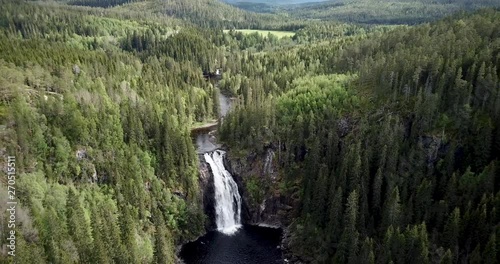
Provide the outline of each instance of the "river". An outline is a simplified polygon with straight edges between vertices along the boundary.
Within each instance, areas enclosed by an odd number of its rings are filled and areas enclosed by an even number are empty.
[[[270,264],[283,263],[280,246],[281,230],[277,229],[262,227],[245,225],[232,235],[227,235],[217,231],[211,231],[196,241],[184,245],[181,251],[181,258],[188,264]]]
[[[196,129],[192,132],[193,140],[197,148],[197,153],[202,154],[213,151],[220,148],[222,146],[217,143],[214,135],[215,130],[217,127],[217,123],[211,123],[206,126]],[[223,119],[227,114],[230,110],[232,105],[232,99],[228,97],[223,94],[217,89],[218,96],[219,100],[218,99],[219,107],[219,120]]]

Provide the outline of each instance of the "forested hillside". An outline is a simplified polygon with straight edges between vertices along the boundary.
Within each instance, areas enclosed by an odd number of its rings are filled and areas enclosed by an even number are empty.
[[[250,152],[258,153],[270,147],[279,152],[280,183],[270,187],[290,199],[294,206],[291,247],[304,261],[316,263],[463,263],[498,263],[499,207],[500,104],[499,65],[500,14],[496,11],[484,11],[470,16],[460,16],[413,28],[400,28],[384,34],[376,34],[359,41],[333,43],[250,57],[240,65],[251,89],[242,87],[242,105],[225,120],[220,135],[234,148],[246,147]]]
[[[368,24],[415,24],[432,21],[465,10],[470,11],[488,7],[500,7],[500,2],[495,0],[386,0],[332,0],[328,1],[318,1],[293,3],[288,3],[288,5],[275,5],[271,2],[249,3],[246,1],[235,2],[234,5],[243,9],[256,12],[282,14],[287,14],[293,18],[304,19],[318,19],[328,21],[337,21]]]
[[[13,1],[1,4],[0,63],[2,152],[17,156],[17,196],[20,202],[18,240],[16,263],[167,263],[174,262],[174,245],[201,234],[204,228],[204,217],[198,203],[197,158],[190,136],[190,125],[216,116],[213,105],[214,87],[203,79],[201,72],[217,54],[217,48],[202,38],[196,30],[178,30],[160,20],[130,20],[118,13],[108,17],[91,10],[75,10],[62,7],[21,4]],[[7,224],[2,221],[2,236],[6,236]],[[6,188],[2,188],[2,197],[6,196]],[[185,42],[193,46],[186,49]]]
[[[225,34],[220,30],[201,30],[184,21],[158,13],[142,12],[137,8],[151,3],[143,2],[107,9],[40,2],[28,3],[4,0],[0,10],[0,75],[1,101],[0,110],[1,154],[16,156],[18,211],[17,252],[24,252],[15,258],[18,263],[173,263],[175,259],[175,246],[204,233],[205,218],[200,203],[201,196],[198,184],[198,159],[190,135],[191,127],[212,120],[218,115],[217,98],[214,86],[203,78],[203,73],[229,63],[225,51],[232,53],[248,48],[261,49],[278,41],[257,35]],[[2,262],[7,253],[4,243],[9,230],[2,214]],[[7,197],[6,179],[2,178],[1,200]]]
[[[281,16],[259,14],[245,11],[222,2],[218,0],[191,0],[187,1],[179,0],[172,0],[168,1],[162,0],[68,0],[60,0],[70,5],[110,8],[127,11],[146,12],[146,15],[153,16],[165,16],[182,19],[186,22],[202,27],[219,28],[261,28],[265,27],[270,28],[278,28],[290,22],[296,20]]]

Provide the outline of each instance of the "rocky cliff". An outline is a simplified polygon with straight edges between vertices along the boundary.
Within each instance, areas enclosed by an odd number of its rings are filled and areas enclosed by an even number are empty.
[[[231,155],[231,151],[228,151],[225,162],[225,166],[232,174],[240,189],[240,193],[243,198],[244,208],[242,218],[248,224],[283,228],[287,226],[289,221],[287,216],[292,207],[288,205],[285,197],[280,193],[279,186],[279,172],[277,164],[276,155],[272,148],[267,148],[261,153],[250,153],[249,155],[239,156]]]
[[[215,213],[215,193],[213,175],[210,168],[209,164],[205,162],[203,155],[199,155],[199,159],[200,163],[199,168],[200,175],[199,179],[199,185],[201,189],[202,193],[202,201],[204,212],[207,217],[207,220],[205,224],[205,228],[207,231],[216,230]]]

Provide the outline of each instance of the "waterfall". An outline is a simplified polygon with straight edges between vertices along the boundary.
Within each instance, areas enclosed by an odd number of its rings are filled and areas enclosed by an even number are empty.
[[[205,152],[204,156],[205,160],[210,166],[213,174],[215,190],[215,201],[216,221],[217,229],[224,234],[234,234],[241,226],[240,222],[241,206],[241,197],[238,191],[238,187],[231,175],[225,168],[223,163],[224,151],[216,150],[210,154]]]

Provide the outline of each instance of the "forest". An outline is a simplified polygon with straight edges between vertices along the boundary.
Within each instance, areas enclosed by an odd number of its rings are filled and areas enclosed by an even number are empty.
[[[283,14],[300,19],[310,19],[333,20],[352,23],[375,24],[418,24],[424,22],[433,21],[443,17],[448,16],[461,11],[470,11],[488,7],[499,7],[498,1],[494,0],[421,0],[416,1],[410,0],[340,0],[318,1],[288,1],[284,3],[280,1],[257,1],[258,5],[244,0],[235,2],[227,1],[231,4],[242,9],[259,13]]]
[[[236,98],[234,108],[219,126],[217,136],[230,154],[243,156],[264,154],[269,148],[277,152],[278,179],[272,183],[255,176],[245,182],[251,200],[260,203],[262,189],[277,194],[293,208],[288,214],[291,252],[304,263],[500,263],[500,179],[500,11],[495,1],[431,1],[404,1],[390,6],[419,5],[426,7],[409,15],[383,8],[387,1],[374,10],[370,1],[355,1],[339,9],[323,8],[338,1],[273,10],[265,14],[246,11],[215,0],[170,1],[88,0],[30,1],[0,0],[0,148],[2,168],[6,167],[7,156],[16,156],[17,240],[16,259],[7,256],[7,177],[0,179],[1,237],[0,263],[177,263],[177,247],[206,233],[207,218],[203,210],[198,157],[190,129],[219,117],[218,92]],[[246,34],[233,29],[279,30],[293,32],[293,36]],[[204,79],[203,72],[223,68],[224,75],[217,85]]]
[[[257,65],[242,69],[249,85],[240,86],[243,104],[227,118],[221,129],[221,135],[230,145],[258,152],[270,145],[280,151],[279,163],[282,172],[280,185],[271,187],[293,201],[295,218],[291,226],[293,234],[292,249],[311,263],[454,263],[494,263],[498,261],[498,219],[500,134],[499,51],[499,11],[483,11],[472,15],[458,16],[412,28],[398,28],[384,34],[376,33],[360,40],[349,40],[312,47],[302,47],[266,55],[249,57],[242,65]]]

